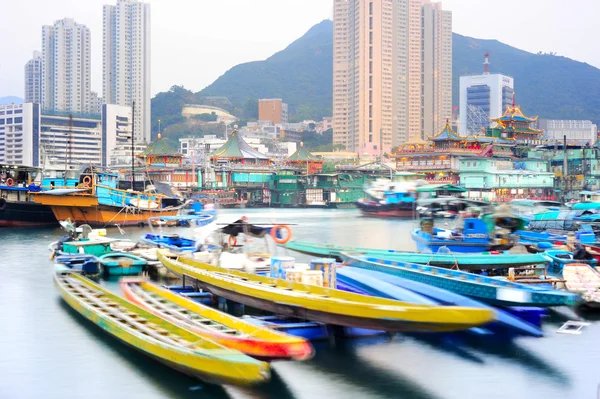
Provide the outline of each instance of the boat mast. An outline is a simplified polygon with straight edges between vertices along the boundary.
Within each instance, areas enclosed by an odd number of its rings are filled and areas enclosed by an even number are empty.
[[[134,135],[135,113],[135,101],[133,101],[132,106],[132,122],[131,127],[132,125],[131,132],[131,163],[132,161],[131,170],[131,189],[134,190],[135,175],[134,148]]]
[[[73,118],[72,114],[69,114],[69,121],[68,119],[69,130],[67,140],[67,157],[65,163],[65,171],[63,179],[63,187],[67,187],[67,179],[68,167],[71,161],[71,153],[72,149],[71,145],[72,137],[72,130]]]

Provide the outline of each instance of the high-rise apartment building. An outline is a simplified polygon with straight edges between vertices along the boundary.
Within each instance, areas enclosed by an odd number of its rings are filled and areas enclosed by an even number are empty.
[[[66,18],[55,22],[52,26],[42,26],[42,78],[41,82],[42,96],[42,107],[46,110],[80,113],[87,112],[89,105],[91,67],[90,56],[90,30],[84,25],[78,24],[72,19]]]
[[[117,5],[104,5],[103,30],[103,97],[105,103],[131,107],[135,101],[134,124],[134,134],[137,141],[151,142],[151,113],[150,102],[151,98],[150,83],[150,5],[134,0],[118,0]]]
[[[259,99],[258,104],[258,121],[270,121],[274,124],[288,123],[288,104],[283,103],[282,99]]]
[[[42,77],[42,53],[39,51],[33,51],[33,58],[26,63],[25,68],[25,90],[24,97],[26,103],[32,103],[41,104],[42,100],[42,91],[41,87]]]
[[[427,0],[334,0],[334,29],[333,114],[334,144],[342,144],[349,150],[364,155],[376,156],[413,137],[422,137],[432,135],[443,128],[446,118],[451,118],[452,84],[452,19],[450,11],[441,10],[441,3],[432,3]]]
[[[490,125],[491,120],[502,116],[506,107],[512,104],[514,91],[514,81],[512,77],[507,76],[500,74],[491,74],[489,70],[489,54],[485,53],[484,69],[483,74],[470,76],[461,76],[459,82],[459,133],[462,135],[472,135],[481,133],[482,129]]]

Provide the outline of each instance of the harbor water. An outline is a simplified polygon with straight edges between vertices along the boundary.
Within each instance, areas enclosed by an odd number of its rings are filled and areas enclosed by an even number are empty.
[[[50,398],[252,398],[344,398],[456,399],[461,398],[597,398],[600,380],[600,321],[594,321],[594,315],[578,313],[562,308],[552,312],[543,325],[546,336],[542,338],[519,338],[510,343],[494,341],[494,338],[471,341],[459,336],[415,335],[397,335],[358,339],[339,339],[315,344],[316,356],[307,362],[274,362],[272,382],[253,388],[219,387],[207,385],[179,374],[141,355],[110,337],[70,309],[60,298],[52,282],[52,269],[47,245],[62,235],[61,229],[0,229],[2,244],[0,290],[0,399]],[[366,247],[414,249],[409,233],[415,226],[413,221],[362,218],[356,210],[295,209],[291,210],[224,210],[220,216],[229,216],[231,221],[246,214],[252,222],[270,222],[293,223],[294,239]],[[578,335],[557,334],[556,330],[566,321],[582,318],[592,323]],[[137,239],[147,229],[129,228],[122,237]],[[120,236],[118,229],[109,229],[109,236]],[[116,282],[108,282],[111,289],[119,290]],[[281,256],[296,254],[279,250]],[[311,257],[299,256],[307,262]],[[182,234],[192,231],[181,229]]]

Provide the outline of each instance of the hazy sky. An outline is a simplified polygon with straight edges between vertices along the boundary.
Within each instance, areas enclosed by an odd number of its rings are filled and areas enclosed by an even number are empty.
[[[332,0],[147,0],[151,4],[152,24],[152,92],[164,91],[174,84],[181,84],[196,92],[211,83],[228,69],[239,63],[263,59],[284,48],[315,24],[326,18],[332,18]],[[600,67],[600,45],[597,20],[600,13],[600,0],[460,0],[444,0],[444,8],[453,11],[453,30],[458,33],[479,38],[493,38],[528,51],[550,51]],[[41,26],[69,16],[90,28],[92,37],[92,89],[101,92],[102,4],[115,4],[117,0],[26,0],[14,1],[2,0],[3,5],[0,17],[0,96],[15,95],[23,98],[24,66],[34,50],[41,50]]]

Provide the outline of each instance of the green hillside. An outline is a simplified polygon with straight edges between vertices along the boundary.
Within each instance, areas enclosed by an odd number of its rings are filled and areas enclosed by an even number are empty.
[[[333,52],[332,39],[332,21],[325,20],[310,29],[306,34],[283,50],[265,60],[246,63],[235,66],[226,72],[213,83],[200,92],[200,96],[226,96],[237,107],[241,107],[248,99],[265,98],[281,98],[290,105],[290,115],[298,120],[305,119],[314,119],[331,114],[332,100],[332,56]]]
[[[542,118],[571,119],[589,119],[593,121],[600,121],[600,70],[586,63],[579,62],[565,57],[547,54],[535,54],[523,51],[494,40],[476,39],[453,33],[453,104],[458,105],[458,81],[460,75],[482,73],[483,54],[487,51],[491,52],[490,69],[492,73],[501,73],[514,77],[516,98],[517,103],[521,104],[524,112],[530,115],[538,115]]]
[[[213,97],[227,97],[230,102],[222,106],[243,119],[256,118],[257,98],[281,98],[290,105],[290,120],[315,119],[331,115],[332,99],[332,44],[333,26],[331,21],[325,20],[311,28],[307,33],[284,49],[265,60],[240,64],[227,71],[213,83],[197,94],[175,85],[169,92],[159,93],[152,101],[153,134],[157,132],[157,120],[161,118],[163,126],[180,122],[181,106],[185,103],[202,103],[221,106],[223,104],[212,104]],[[491,71],[514,76],[517,101],[528,115],[538,115],[542,118],[589,119],[596,122],[600,121],[600,70],[590,65],[559,56],[547,54],[533,54],[493,40],[480,40],[453,33],[453,104],[458,105],[458,82],[461,75],[482,73],[483,54],[488,50],[491,54]]]

